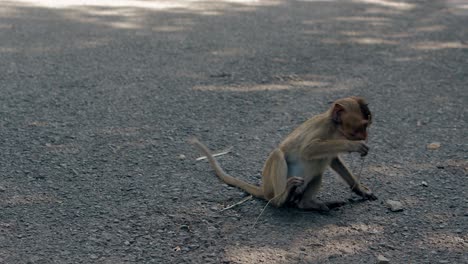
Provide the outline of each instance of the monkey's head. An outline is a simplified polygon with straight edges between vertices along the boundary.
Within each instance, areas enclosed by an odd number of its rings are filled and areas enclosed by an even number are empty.
[[[367,128],[371,125],[372,121],[372,115],[364,99],[359,97],[347,97],[349,98],[340,99],[334,102],[331,111],[331,117],[333,121],[336,125],[338,129],[343,135],[346,139],[351,140],[366,140],[368,135],[367,132]]]

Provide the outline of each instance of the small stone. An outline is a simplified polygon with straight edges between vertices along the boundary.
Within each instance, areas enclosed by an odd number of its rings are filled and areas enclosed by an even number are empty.
[[[93,254],[91,254],[90,257],[92,259],[96,259],[99,257],[97,255]]]
[[[299,248],[301,251],[305,251],[307,249],[305,247],[301,247]]]
[[[5,192],[6,190],[6,188],[2,186],[0,186],[0,192]]]
[[[128,246],[129,245],[131,244],[128,240],[123,243]]]
[[[426,181],[422,181],[421,184],[422,186],[427,187],[428,187],[428,183]]]
[[[388,207],[392,212],[396,212],[403,211],[403,204],[400,202],[398,201],[388,200],[387,199],[386,204]]]
[[[183,154],[180,154],[178,157],[179,160],[183,160],[187,157]]]
[[[437,142],[432,142],[434,143],[431,143],[427,145],[427,149],[431,150],[435,150],[441,147],[441,143]]]
[[[386,257],[382,255],[378,255],[377,258],[377,264],[386,264],[390,263],[390,260],[386,258]]]
[[[217,232],[218,229],[214,226],[209,226],[208,229],[209,232]]]
[[[456,228],[455,233],[459,234],[462,234],[463,233],[462,229],[457,229]]]
[[[190,244],[188,247],[192,249],[196,249],[200,247],[200,245],[198,244]]]

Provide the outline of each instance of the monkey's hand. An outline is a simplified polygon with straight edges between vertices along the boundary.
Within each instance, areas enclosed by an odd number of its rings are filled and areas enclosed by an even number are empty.
[[[294,192],[297,194],[302,194],[305,188],[304,183],[304,179],[300,177],[289,177],[287,181],[287,187],[285,188],[289,189],[289,191],[294,189]]]
[[[377,200],[377,198],[372,192],[370,189],[363,185],[360,184],[351,189],[353,192],[362,197],[366,199],[373,200]]]
[[[361,154],[361,157],[363,157],[367,155],[369,150],[369,147],[362,141],[351,141],[350,152],[357,152]]]

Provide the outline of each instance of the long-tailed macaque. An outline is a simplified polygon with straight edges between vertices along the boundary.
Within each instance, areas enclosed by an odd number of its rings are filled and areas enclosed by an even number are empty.
[[[320,188],[324,171],[329,167],[342,177],[355,193],[367,199],[373,200],[378,199],[369,189],[362,185],[343,163],[338,155],[342,153],[358,152],[363,156],[367,155],[369,148],[364,142],[367,138],[367,129],[372,121],[372,115],[364,99],[357,97],[350,97],[335,101],[329,110],[311,118],[302,124],[291,133],[284,140],[269,156],[264,165],[262,175],[262,186],[256,186],[230,176],[220,167],[208,148],[195,138],[190,139],[191,143],[198,147],[207,157],[219,178],[227,184],[238,187],[254,196],[270,201],[274,206],[279,207],[286,205],[290,205],[307,210],[329,211],[329,206],[317,200],[316,195]]]

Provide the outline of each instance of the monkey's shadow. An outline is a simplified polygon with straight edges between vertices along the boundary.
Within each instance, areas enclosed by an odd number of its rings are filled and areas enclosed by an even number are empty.
[[[338,211],[346,209],[346,207],[350,207],[367,202],[371,202],[369,200],[364,198],[358,197],[351,197],[346,200],[340,201],[322,201],[329,207],[330,211],[318,210],[309,210],[297,208],[294,204],[288,204],[283,207],[277,208],[273,208],[278,212],[279,212],[281,216],[285,216],[285,212],[288,215],[297,213],[302,214],[314,214],[334,216],[333,212],[338,212]],[[276,213],[273,214],[276,215]]]

